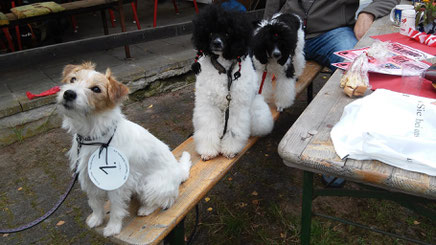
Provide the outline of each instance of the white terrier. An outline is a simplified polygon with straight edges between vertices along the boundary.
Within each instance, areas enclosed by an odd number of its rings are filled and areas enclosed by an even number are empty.
[[[168,146],[155,137],[142,127],[126,119],[122,113],[119,106],[124,98],[128,95],[128,88],[114,79],[109,69],[103,74],[95,71],[95,65],[91,63],[84,63],[80,65],[67,65],[64,69],[62,82],[66,83],[62,88],[57,98],[58,108],[63,117],[63,128],[73,135],[73,143],[68,155],[70,159],[70,168],[79,174],[79,182],[83,191],[87,193],[89,205],[93,211],[87,220],[87,225],[92,228],[101,225],[104,219],[104,204],[107,197],[110,202],[110,219],[104,230],[104,236],[110,236],[120,233],[122,226],[122,220],[128,213],[127,209],[130,199],[133,194],[137,195],[141,203],[140,207],[137,213],[140,216],[147,216],[159,208],[168,208],[173,205],[178,195],[179,185],[188,178],[191,165],[190,156],[188,152],[183,153],[181,159],[177,161]],[[125,155],[130,169],[126,174],[125,181],[119,188],[108,191],[102,189],[88,176],[89,159],[93,152],[106,149],[106,164],[108,164],[108,146],[97,142],[106,143]],[[116,170],[99,168],[106,174]]]

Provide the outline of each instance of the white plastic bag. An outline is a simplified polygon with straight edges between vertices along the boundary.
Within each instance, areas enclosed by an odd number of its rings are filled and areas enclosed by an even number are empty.
[[[333,128],[331,132],[332,141],[336,151],[341,158],[350,158],[360,160],[378,160],[397,167],[412,171],[425,173],[432,176],[436,176],[436,100],[398,93],[378,88],[374,93],[347,105],[340,120]]]

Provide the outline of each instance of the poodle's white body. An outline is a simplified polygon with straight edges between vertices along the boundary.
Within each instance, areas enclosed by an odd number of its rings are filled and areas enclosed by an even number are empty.
[[[269,103],[273,102],[276,106],[278,111],[280,111],[291,106],[294,102],[296,94],[295,88],[297,79],[303,72],[306,62],[304,54],[304,43],[305,45],[304,32],[301,25],[297,33],[298,40],[297,43],[294,56],[290,56],[283,66],[279,64],[273,59],[269,59],[267,64],[262,64],[253,55],[253,62],[255,66],[257,74],[259,78],[259,83],[261,82],[263,73],[266,67],[267,72],[267,76],[264,83],[262,94]],[[275,15],[269,22],[264,20],[261,24],[259,28],[267,24],[282,24],[274,20],[280,15]],[[295,72],[293,77],[289,78],[286,75],[286,71],[291,64],[294,66]],[[275,75],[276,79],[276,85],[274,90],[272,86],[272,75]]]
[[[259,87],[258,78],[253,66],[251,59],[248,57],[243,58],[241,64],[241,77],[232,82],[230,93],[231,95],[230,107],[227,131],[222,139],[225,121],[225,113],[228,103],[226,97],[228,93],[228,78],[226,73],[219,74],[217,69],[212,65],[209,56],[203,56],[199,61],[202,71],[197,75],[195,97],[195,105],[193,117],[194,131],[194,138],[197,151],[205,161],[216,156],[220,153],[229,158],[233,157],[243,149],[250,135],[257,136],[267,135],[273,129],[273,121],[271,113],[262,95],[257,94]],[[232,61],[227,60],[220,56],[217,60],[227,71],[230,68]],[[232,76],[238,69],[238,64],[236,64],[232,72]]]

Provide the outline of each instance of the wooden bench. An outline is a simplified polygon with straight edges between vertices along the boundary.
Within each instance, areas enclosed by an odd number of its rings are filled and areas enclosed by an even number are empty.
[[[180,186],[180,191],[179,196],[174,205],[166,211],[159,210],[146,217],[140,217],[136,216],[136,211],[138,207],[138,203],[133,201],[130,207],[130,215],[124,219],[123,225],[123,229],[120,234],[109,238],[114,242],[120,244],[158,244],[172,231],[170,243],[184,244],[184,237],[183,220],[186,215],[231,168],[238,160],[260,137],[251,137],[248,141],[244,149],[233,159],[228,159],[222,156],[203,162],[200,157],[196,152],[193,137],[190,137],[176,148],[172,151],[178,160],[184,150],[191,154],[192,166],[189,179]],[[312,86],[312,81],[322,68],[319,64],[309,61],[303,73],[296,84],[297,97],[306,89]],[[271,108],[272,113],[275,121],[280,115],[275,108]],[[95,229],[99,234],[103,234],[104,225]],[[109,211],[109,203],[107,203],[105,209]],[[311,92],[310,88],[307,92]]]
[[[77,1],[59,4],[61,6],[65,9],[64,11],[42,15],[25,18],[19,19],[12,13],[5,13],[10,23],[8,25],[13,26],[26,23],[38,21],[45,19],[62,17],[63,16],[73,14],[77,14],[95,11],[110,8],[114,8],[118,2],[118,0],[81,0]],[[4,25],[0,27],[4,27]]]
[[[122,32],[126,31],[124,15],[123,7],[122,7],[124,3],[128,3],[134,0],[82,0],[60,4],[65,10],[60,12],[53,13],[25,18],[19,19],[12,13],[5,13],[9,21],[9,25],[1,25],[0,28],[7,28],[29,23],[51,19],[58,19],[62,17],[97,11],[101,12],[104,34],[108,35],[109,33],[105,11],[105,10],[110,9],[117,9],[120,15],[120,24]],[[126,55],[128,59],[130,56],[130,52],[126,49]]]

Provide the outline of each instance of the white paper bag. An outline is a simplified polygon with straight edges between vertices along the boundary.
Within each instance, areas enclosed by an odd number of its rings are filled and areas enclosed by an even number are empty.
[[[332,129],[331,136],[333,144],[338,155],[342,158],[350,158],[360,160],[378,160],[397,167],[412,171],[425,173],[432,176],[436,176],[436,100],[394,92],[378,88],[374,93],[347,105],[340,120]]]

